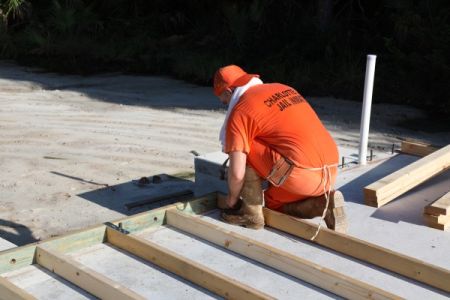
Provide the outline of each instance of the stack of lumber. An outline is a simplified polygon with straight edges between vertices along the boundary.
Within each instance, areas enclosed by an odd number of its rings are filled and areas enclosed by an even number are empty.
[[[450,230],[450,191],[443,196],[424,208],[424,218],[427,225],[431,227],[446,231]]]

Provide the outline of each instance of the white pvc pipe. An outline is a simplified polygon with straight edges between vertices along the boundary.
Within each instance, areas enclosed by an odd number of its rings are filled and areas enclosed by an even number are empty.
[[[364,90],[363,99],[363,103],[361,119],[360,135],[359,156],[359,164],[364,165],[367,163],[367,154],[368,140],[370,120],[371,108],[373,91],[373,87],[375,71],[376,55],[367,55],[367,59],[366,68]]]

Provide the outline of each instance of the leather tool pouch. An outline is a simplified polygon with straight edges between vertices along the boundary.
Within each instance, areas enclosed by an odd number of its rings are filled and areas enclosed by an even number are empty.
[[[273,185],[277,187],[281,186],[289,176],[295,166],[293,162],[286,158],[282,157],[274,164],[274,165],[269,175],[268,175],[266,179]]]

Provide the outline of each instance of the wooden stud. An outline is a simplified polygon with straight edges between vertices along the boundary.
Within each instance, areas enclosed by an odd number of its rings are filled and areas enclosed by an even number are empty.
[[[31,300],[36,299],[36,298],[24,290],[20,288],[10,281],[0,276],[0,300]]]
[[[403,168],[385,177],[380,180],[369,185],[364,188],[364,195],[366,204],[377,207],[380,207],[388,203],[397,197],[432,177],[444,171],[450,167],[450,145],[445,147],[418,160]]]
[[[245,256],[266,265],[333,293],[346,298],[357,299],[399,299],[399,297],[383,290],[319,265],[313,263],[303,258],[295,256],[289,253],[271,246],[225,229],[221,227],[203,220],[198,217],[190,216],[174,210],[167,210],[167,223],[181,230],[195,235],[208,241]]]
[[[408,141],[402,141],[401,144],[401,152],[403,153],[422,157],[430,154],[438,150],[441,147],[431,145],[427,143]]]
[[[375,265],[385,269],[402,275],[448,292],[450,292],[450,271],[445,269],[399,253],[345,234],[333,231],[323,227],[313,242],[320,245],[344,254]],[[310,241],[317,229],[318,225],[287,215],[271,210],[264,208],[264,213],[266,225],[279,230]]]
[[[175,274],[183,278],[207,289],[225,298],[238,299],[275,299],[268,295],[253,288],[199,264],[174,252],[151,241],[142,239],[131,234],[127,235],[119,232],[111,228],[107,228],[107,241],[111,244],[119,248],[135,255]]]
[[[450,191],[429,205],[427,205],[424,209],[424,213],[432,215],[443,215],[450,216]]]
[[[36,250],[36,260],[38,264],[67,280],[93,295],[102,299],[146,299],[122,285],[91,269],[77,262],[68,256],[47,248],[45,249],[38,246]]]

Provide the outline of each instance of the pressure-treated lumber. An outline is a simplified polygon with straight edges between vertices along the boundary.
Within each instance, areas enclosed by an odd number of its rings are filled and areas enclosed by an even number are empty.
[[[409,278],[416,280],[450,293],[450,271],[445,269],[399,253],[365,241],[337,232],[321,227],[321,230],[313,242],[333,250],[397,273]],[[287,215],[271,210],[264,208],[264,213],[266,225],[279,230],[310,241],[317,229],[318,225]]]
[[[8,280],[0,276],[0,300],[32,300],[37,299],[24,290],[20,288]]]
[[[103,242],[105,238],[106,225],[100,224],[92,227],[72,232],[43,241],[6,250],[0,252],[0,274],[16,270],[33,264],[37,245],[49,247],[61,253],[68,253],[92,246]],[[123,228],[131,232],[137,232],[146,229],[157,227],[164,224],[165,214],[166,209],[176,208],[187,213],[202,213],[215,208],[215,194],[208,194],[208,195],[189,201],[172,204],[156,209],[120,219],[113,222],[115,225],[122,224]]]
[[[36,250],[36,262],[40,265],[74,284],[93,295],[102,299],[146,299],[122,285],[91,269],[77,262],[66,255],[58,253],[56,251],[49,249],[45,249],[38,246]]]
[[[381,207],[411,189],[430,178],[444,171],[450,167],[450,145],[445,147],[422,158],[415,162],[385,177],[380,180],[369,185],[364,188],[364,195],[366,204],[377,207]]]
[[[450,216],[450,191],[429,205],[424,208],[424,213],[432,215],[445,215]]]
[[[203,220],[198,217],[190,216],[174,210],[168,210],[166,214],[168,224],[230,250],[302,280],[328,291],[347,298],[356,299],[399,299],[399,297],[390,293],[339,273],[301,258],[279,249],[233,232]]]
[[[441,147],[431,145],[427,143],[408,141],[402,141],[401,144],[401,152],[403,153],[422,157],[430,154],[438,150]]]
[[[275,299],[264,293],[208,268],[200,265],[196,262],[181,256],[174,252],[151,241],[142,239],[133,235],[127,235],[111,228],[107,228],[107,242],[119,248],[157,265],[185,279],[205,288],[222,297],[234,299]]]

